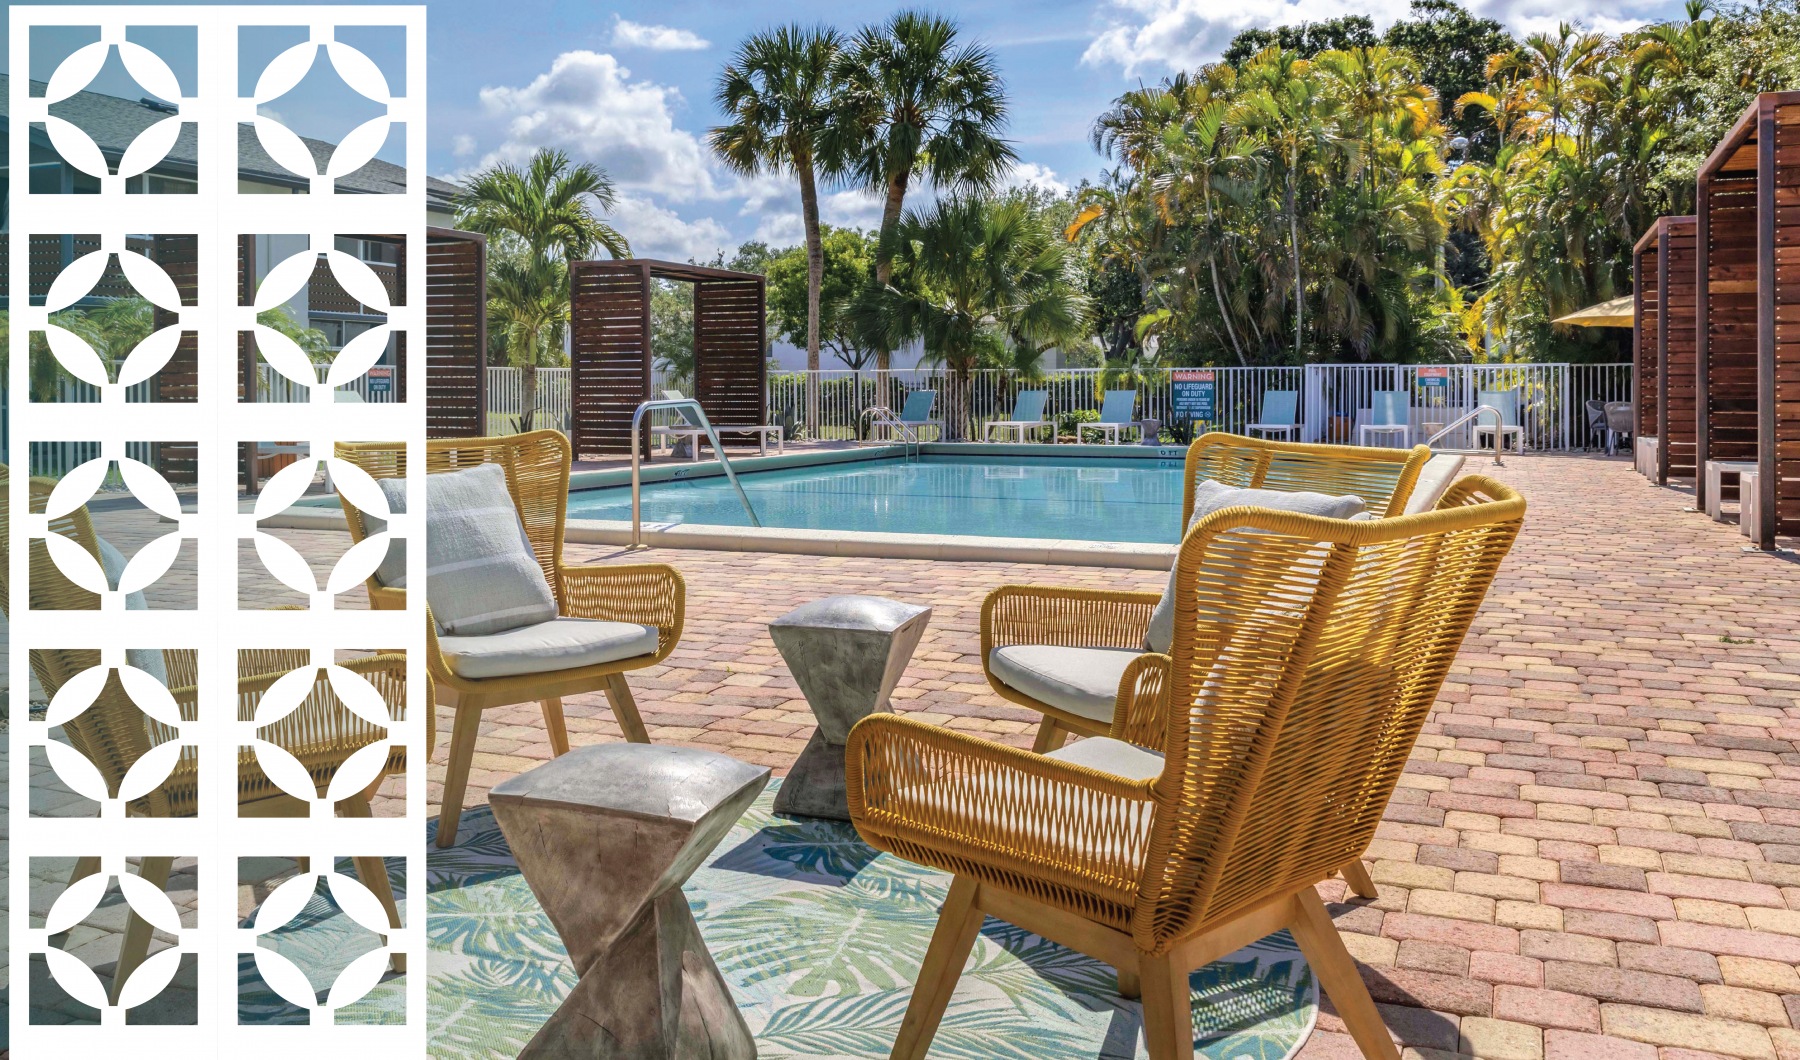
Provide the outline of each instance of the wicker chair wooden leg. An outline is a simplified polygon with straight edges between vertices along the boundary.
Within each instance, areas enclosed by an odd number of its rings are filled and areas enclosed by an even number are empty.
[[[616,719],[629,742],[647,744],[651,742],[632,693],[622,672],[606,676],[606,694]]]
[[[1168,955],[1153,957],[1141,956],[1141,986],[1145,1043],[1150,1060],[1191,1060],[1193,1053],[1193,1020],[1187,971]]]
[[[974,905],[978,885],[968,877],[958,876],[953,879],[926,955],[915,983],[915,989],[889,1060],[924,1060],[984,920],[984,913]]]
[[[1061,728],[1055,719],[1047,715],[1043,719],[1036,736],[1032,750],[1038,754],[1045,754],[1058,749],[1066,742],[1068,731]]]
[[[540,701],[552,755],[559,756],[569,751],[569,742],[561,697],[550,697]]]
[[[397,929],[402,926],[391,881],[383,858],[376,856],[362,856],[351,858],[358,878],[380,902],[386,914],[390,928]],[[358,796],[338,803],[338,809],[344,817],[367,818],[372,816],[372,810],[366,798]],[[404,974],[406,970],[406,958],[404,954],[396,953],[391,956],[390,964],[395,973]]]
[[[480,722],[480,710],[457,708],[454,720],[451,743],[448,753],[440,807],[439,826],[436,843],[440,849],[454,846],[457,827],[466,794],[467,781]]]
[[[69,887],[80,881],[99,872],[101,868],[101,858],[98,856],[84,857],[77,858],[69,879]]]
[[[1142,989],[1140,976],[1136,972],[1120,970],[1117,974],[1118,990],[1121,997],[1130,1000],[1141,1000]]]
[[[109,994],[109,1001],[116,1004],[129,977],[145,960],[152,935],[152,925],[134,911],[128,915],[119,958],[115,968],[113,981]],[[171,857],[145,857],[142,861],[139,876],[159,890],[166,888],[173,861]]]
[[[1296,894],[1290,931],[1366,1060],[1399,1060],[1399,1053],[1346,947],[1316,891],[1308,886]]]
[[[1373,900],[1380,896],[1365,864],[1359,859],[1346,864],[1340,870],[1351,892],[1360,897]]]

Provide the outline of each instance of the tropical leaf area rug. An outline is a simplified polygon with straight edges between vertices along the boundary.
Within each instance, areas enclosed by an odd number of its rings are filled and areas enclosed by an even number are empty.
[[[773,815],[774,781],[690,880],[685,891],[710,950],[740,1004],[764,1060],[886,1057],[897,1034],[948,884],[948,876],[871,850],[847,823]],[[484,1060],[515,1057],[576,982],[557,933],[532,894],[486,806],[464,813],[457,847],[428,847],[428,993],[432,1056],[445,1060]],[[1143,1056],[1140,1005],[1118,997],[1113,969],[1004,922],[988,919],[934,1040],[932,1056],[970,1060],[1131,1060]],[[1279,932],[1194,973],[1190,978],[1198,1054],[1211,1060],[1287,1060],[1307,1038],[1317,1015],[1317,983],[1289,935]],[[301,913],[261,942],[298,966],[324,1004],[337,975],[380,940],[342,913],[322,881]],[[239,1019],[244,1024],[305,1024],[309,1015],[269,989],[250,954],[240,962]],[[389,974],[362,999],[335,1012],[337,1023],[396,1023],[404,1020],[404,978]],[[404,916],[407,896],[395,887]]]
[[[690,880],[685,890],[704,937],[755,1035],[762,1060],[885,1057],[896,1038],[949,878],[864,846],[848,823],[773,815],[773,783]],[[430,849],[427,906],[430,1040],[434,1057],[476,1060],[516,1056],[576,982],[558,936],[529,889],[489,811],[484,806],[463,814],[456,848]],[[1140,1005],[1118,997],[1113,969],[990,917],[934,1040],[932,1057],[972,1060],[1129,1060],[1143,1055]],[[1211,1060],[1286,1060],[1305,1042],[1317,1016],[1317,986],[1293,940],[1280,932],[1200,970],[1191,977],[1198,1054]]]

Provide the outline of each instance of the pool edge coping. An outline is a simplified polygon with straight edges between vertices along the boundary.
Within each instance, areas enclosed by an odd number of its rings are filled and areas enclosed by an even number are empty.
[[[700,524],[644,524],[642,535],[644,547],[711,551],[970,562],[1001,562],[1167,571],[1173,563],[1177,546],[1148,543],[1123,543],[1054,539],[1021,539],[969,536],[772,528],[755,528]],[[259,521],[259,528],[347,531],[344,515],[336,509],[296,507]],[[629,547],[632,529],[627,521],[570,519],[565,524],[565,542]]]

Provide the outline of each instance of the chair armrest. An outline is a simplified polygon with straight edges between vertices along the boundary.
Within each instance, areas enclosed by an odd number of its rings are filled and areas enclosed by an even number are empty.
[[[379,585],[372,576],[364,582],[372,610],[402,610],[406,609],[407,590],[402,587],[388,587]]]
[[[1128,665],[1121,679],[1110,736],[1159,753],[1167,748],[1167,710],[1172,680],[1172,658],[1164,654],[1147,653],[1139,656]]]
[[[636,623],[659,629],[658,658],[666,656],[678,641],[683,627],[685,611],[685,582],[675,567],[664,564],[562,566],[559,570],[561,612],[566,616]]]
[[[1129,903],[1136,890],[1155,806],[1154,780],[1135,781],[884,712],[869,716],[852,728],[846,748],[847,794],[851,819],[864,839],[876,847],[958,872],[974,868],[993,880],[1025,875],[1110,902]]]
[[[1142,649],[1153,610],[1160,599],[1159,593],[1013,585],[1000,587],[987,594],[981,613],[981,651],[984,668],[994,647],[1024,644]]]

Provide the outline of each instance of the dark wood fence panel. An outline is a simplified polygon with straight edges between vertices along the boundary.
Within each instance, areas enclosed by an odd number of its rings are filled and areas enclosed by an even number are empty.
[[[1634,367],[1632,396],[1635,436],[1642,438],[1660,437],[1659,403],[1660,381],[1658,373],[1659,358],[1657,321],[1660,313],[1659,283],[1661,278],[1660,237],[1663,227],[1661,219],[1635,244],[1633,255],[1635,321],[1633,331],[1633,355]]]
[[[488,434],[485,377],[486,325],[485,238],[478,234],[435,228],[428,231],[426,272],[427,434],[428,438],[473,437]]]
[[[766,423],[767,389],[765,286],[761,277],[741,280],[710,280],[695,282],[695,395],[714,424],[741,425]]]
[[[199,393],[198,344],[196,331],[184,330],[172,357],[152,378],[152,395],[157,402],[197,402]],[[197,238],[185,235],[158,235],[153,238],[152,256],[175,284],[183,306],[196,305],[198,301],[199,279]],[[158,472],[174,486],[198,484],[197,451],[192,440],[154,439],[158,444],[155,458]],[[175,316],[160,308],[153,309],[153,327],[160,329],[175,322]]]
[[[1753,175],[1719,175],[1699,185],[1700,232],[1705,262],[1699,276],[1704,325],[1697,374],[1697,460],[1751,461],[1757,458],[1756,415],[1756,290],[1755,263],[1756,181]],[[1705,475],[1695,476],[1696,507],[1705,508]]]
[[[1759,469],[1756,537],[1764,548],[1775,548],[1777,534],[1800,534],[1800,91],[1761,94],[1701,167],[1699,178],[1701,268],[1699,302],[1702,321],[1699,380],[1700,459],[1756,460]],[[1696,496],[1704,502],[1702,484]]]
[[[651,369],[650,315],[650,278],[647,264],[636,260],[575,262],[571,268],[571,439],[576,455],[630,453],[630,420],[637,406],[649,396]],[[649,455],[647,427],[640,441],[645,456]]]
[[[1693,217],[1668,218],[1663,233],[1660,263],[1664,278],[1660,292],[1658,417],[1663,426],[1659,448],[1658,484],[1666,484],[1670,477],[1688,477],[1696,475],[1696,339],[1697,277],[1696,223]]]

